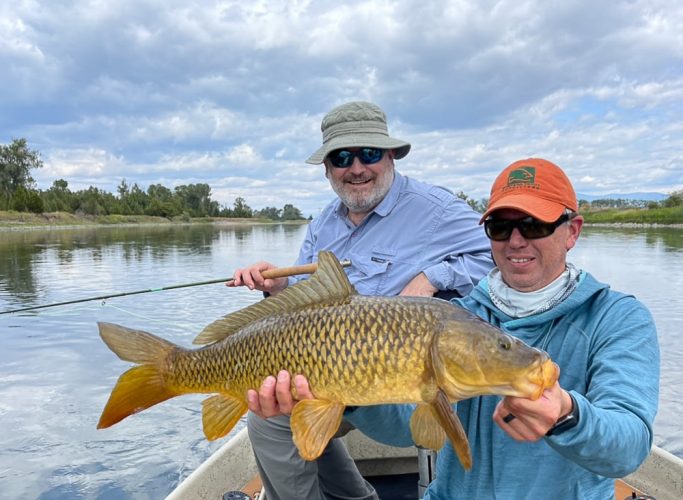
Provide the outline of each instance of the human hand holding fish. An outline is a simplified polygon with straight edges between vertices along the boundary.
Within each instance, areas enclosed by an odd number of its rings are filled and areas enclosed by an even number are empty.
[[[292,381],[290,373],[286,370],[282,370],[278,373],[277,378],[270,376],[265,379],[258,391],[254,389],[249,389],[247,395],[248,409],[262,418],[268,418],[283,415],[290,415],[295,405],[301,399],[314,399],[314,395],[311,391],[307,380],[304,376],[299,374],[295,375],[293,385],[296,396],[296,398],[292,390]]]
[[[517,441],[525,441],[534,442],[544,437],[550,429],[561,417],[570,413],[572,409],[573,402],[568,392],[561,388],[558,381],[553,386],[544,390],[540,398],[535,400],[511,396],[504,397],[497,405],[493,415],[494,421],[509,435]]]

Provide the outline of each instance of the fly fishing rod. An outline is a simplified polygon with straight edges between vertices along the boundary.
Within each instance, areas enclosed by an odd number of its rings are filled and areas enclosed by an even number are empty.
[[[28,307],[2,311],[0,311],[0,315],[59,306],[113,298],[155,292],[220,283],[234,281],[234,277],[230,277],[205,281],[139,290],[135,291],[123,292],[99,296]],[[277,268],[263,271],[262,276],[267,279],[277,278],[303,274],[313,274],[317,269],[317,262],[303,265]],[[347,267],[351,265],[349,260],[340,262],[342,267]]]

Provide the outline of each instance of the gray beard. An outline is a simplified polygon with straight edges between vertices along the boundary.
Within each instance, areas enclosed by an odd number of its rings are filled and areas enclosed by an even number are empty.
[[[332,188],[345,206],[349,209],[350,212],[365,213],[369,212],[377,206],[384,198],[389,191],[393,182],[394,176],[392,170],[377,178],[375,187],[370,195],[366,197],[358,194],[353,194],[346,192],[344,183],[331,182]]]

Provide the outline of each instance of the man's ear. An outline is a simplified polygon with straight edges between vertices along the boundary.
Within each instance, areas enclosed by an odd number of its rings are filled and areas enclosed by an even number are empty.
[[[577,215],[569,221],[568,235],[567,236],[566,245],[567,251],[574,247],[579,237],[584,221],[583,217],[581,215]]]

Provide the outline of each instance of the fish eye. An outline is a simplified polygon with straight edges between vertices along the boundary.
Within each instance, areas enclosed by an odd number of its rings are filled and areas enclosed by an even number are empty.
[[[509,339],[507,338],[502,338],[498,340],[499,347],[504,350],[508,351],[511,347],[511,343]]]

